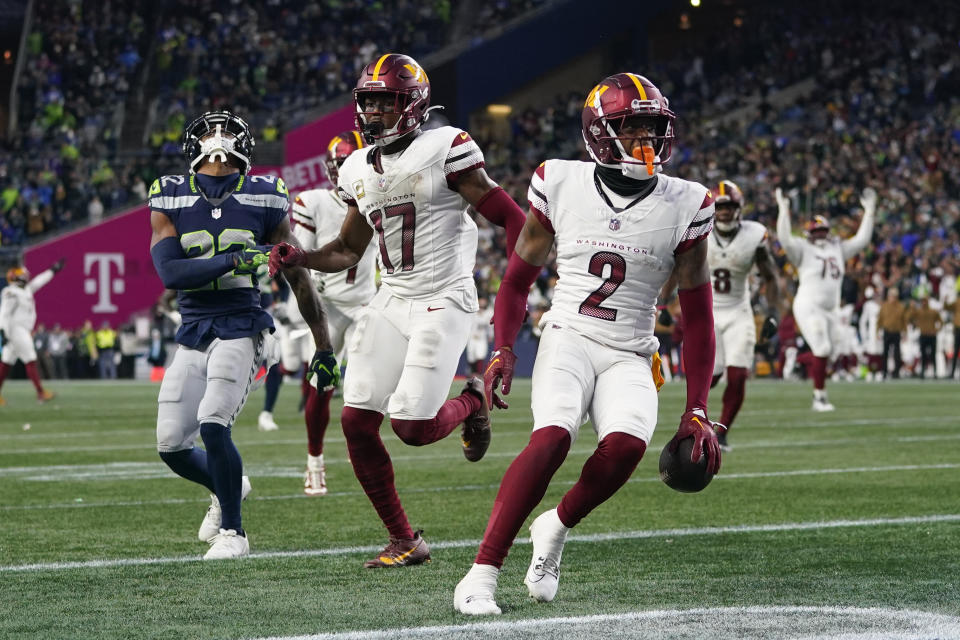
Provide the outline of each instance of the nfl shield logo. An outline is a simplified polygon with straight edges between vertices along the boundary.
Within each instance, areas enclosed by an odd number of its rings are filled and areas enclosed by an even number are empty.
[[[609,229],[613,231],[617,231],[620,229],[621,223],[620,219],[615,218],[611,218],[609,224]]]
[[[219,219],[221,216],[221,209],[219,208],[213,208],[211,212],[212,218],[215,219]]]
[[[378,185],[380,189],[384,189],[387,181],[386,176],[380,176],[378,179]]]

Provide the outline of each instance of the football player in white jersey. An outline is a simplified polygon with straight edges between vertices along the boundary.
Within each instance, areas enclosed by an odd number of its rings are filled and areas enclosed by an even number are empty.
[[[529,289],[555,244],[559,278],[550,309],[541,320],[542,334],[533,373],[532,408],[535,421],[530,442],[505,472],[475,563],[454,591],[454,609],[470,615],[500,614],[494,595],[500,568],[523,522],[544,496],[549,483],[566,456],[582,425],[591,418],[600,443],[584,466],[579,479],[558,504],[535,519],[530,528],[534,554],[524,580],[533,599],[550,602],[557,593],[561,554],[568,531],[625,484],[643,455],[656,426],[660,377],[654,328],[658,293],[671,275],[676,275],[685,326],[684,364],[687,377],[687,404],[671,448],[685,438],[694,437],[691,460],[706,455],[710,474],[720,469],[720,448],[705,411],[715,356],[712,303],[706,241],[713,223],[713,194],[701,185],[658,173],[659,166],[669,159],[675,117],[661,93],[647,78],[623,72],[605,79],[590,92],[583,109],[582,131],[593,162],[547,160],[533,174],[528,197],[532,207],[502,281],[495,304],[495,349],[485,374],[488,398],[502,408],[506,406],[494,389],[508,394],[516,358],[511,349],[522,322]]]
[[[775,264],[770,249],[767,229],[760,222],[741,220],[743,193],[736,184],[728,180],[722,180],[714,193],[716,210],[714,228],[708,243],[708,258],[713,288],[714,321],[717,351],[715,360],[713,385],[720,381],[726,367],[727,385],[723,395],[723,406],[720,422],[729,430],[744,401],[746,381],[753,364],[757,337],[748,281],[751,270],[755,264],[763,281],[770,314],[764,324],[763,337],[768,339],[776,330],[780,290]],[[727,431],[718,436],[722,448],[729,450]]]
[[[839,313],[841,286],[846,261],[864,249],[871,239],[878,194],[871,188],[865,189],[860,199],[864,211],[858,231],[851,239],[842,240],[830,235],[830,223],[824,216],[816,215],[806,226],[806,239],[794,237],[791,230],[789,198],[777,187],[775,197],[778,205],[777,236],[789,260],[796,268],[799,280],[798,290],[793,303],[793,312],[799,329],[810,348],[814,359],[811,374],[814,387],[813,411],[834,411],[834,406],[829,402],[825,386],[827,362],[830,355],[839,355],[836,351],[842,340],[843,323]]]
[[[875,289],[871,286],[867,286],[864,290],[865,299],[861,309],[859,321],[859,336],[867,362],[868,370],[867,381],[877,381],[881,379],[883,367],[882,365],[883,339],[878,323],[880,309],[880,305],[875,298]]]
[[[352,152],[365,146],[359,132],[351,130],[340,133],[329,142],[324,162],[325,173],[333,188],[308,190],[300,193],[294,200],[292,220],[294,233],[304,250],[317,249],[337,238],[347,213],[347,205],[339,196],[336,189],[340,166]],[[345,346],[352,336],[362,312],[376,292],[376,250],[374,245],[365,252],[360,262],[352,268],[336,273],[310,272],[326,311],[330,336],[338,362],[343,362]],[[327,493],[323,446],[324,437],[330,418],[330,404],[333,388],[318,390],[310,385],[305,408],[305,416],[308,441],[307,465],[304,478],[304,493],[313,496],[321,496]],[[305,333],[303,339],[311,341],[310,333]],[[312,354],[312,343],[307,352]]]
[[[372,148],[356,150],[339,169],[338,192],[349,208],[338,237],[315,251],[305,252],[280,243],[271,253],[271,269],[297,264],[331,274],[360,264],[373,237],[377,240],[382,286],[361,316],[348,350],[350,372],[345,381],[342,422],[353,470],[390,535],[390,544],[364,565],[369,568],[408,566],[429,560],[429,549],[420,534],[411,527],[397,495],[390,458],[378,431],[385,413],[389,413],[392,429],[405,443],[419,447],[442,439],[462,422],[463,453],[472,462],[484,456],[490,440],[489,416],[482,380],[473,377],[459,397],[446,398],[479,305],[473,276],[477,247],[477,227],[466,211],[469,204],[492,223],[506,228],[508,253],[512,250],[525,218],[514,201],[486,175],[482,151],[466,132],[450,126],[422,129],[429,109],[430,85],[425,71],[414,59],[402,54],[384,54],[364,68],[354,93],[358,128]]]
[[[0,293],[0,331],[3,335],[0,357],[0,389],[16,361],[23,360],[28,378],[33,382],[37,394],[38,402],[42,403],[53,398],[54,394],[43,387],[36,365],[37,354],[34,345],[32,334],[37,317],[34,293],[52,280],[53,276],[62,269],[65,260],[61,259],[32,279],[25,267],[17,267],[9,269],[6,275],[8,284]],[[0,407],[5,406],[5,400],[0,395]]]

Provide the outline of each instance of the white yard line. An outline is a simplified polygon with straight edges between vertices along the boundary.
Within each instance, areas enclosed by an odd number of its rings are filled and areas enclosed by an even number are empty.
[[[616,633],[618,637],[643,638],[693,637],[693,631],[702,630],[701,637],[734,638],[802,637],[815,637],[821,640],[943,640],[960,637],[960,618],[921,611],[879,608],[794,606],[749,606],[658,610],[571,617],[540,618],[499,621],[489,618],[467,624],[271,637],[258,640],[372,640],[402,638],[522,638],[538,637],[594,638]],[[860,630],[823,634],[823,627]]]
[[[721,474],[716,476],[716,480],[730,480],[823,475],[853,473],[885,473],[903,471],[922,471],[960,468],[960,463],[942,463],[926,465],[899,465],[871,467],[834,468]],[[0,511],[17,511],[83,508],[139,507],[172,504],[206,503],[207,499],[169,499],[130,501],[86,502],[79,499],[72,502],[19,505],[0,505]],[[173,473],[150,464],[155,473],[141,470],[129,476],[121,475],[121,469],[114,473],[101,471],[84,473],[79,472],[32,476],[26,479],[47,481],[116,479],[177,478]],[[467,484],[403,489],[401,493],[405,494],[493,490],[498,488],[499,484]],[[253,467],[250,471],[253,478],[299,478],[303,475],[300,468],[285,470],[260,469]],[[308,498],[303,493],[249,497],[249,501],[270,501]],[[324,499],[359,496],[364,494],[360,490],[329,492]],[[629,479],[628,484],[659,482],[659,478],[654,475]],[[558,481],[551,483],[555,486],[566,486],[574,484],[574,480]],[[149,463],[117,463],[128,465]]]
[[[631,531],[578,535],[568,535],[567,542],[591,542],[726,534],[801,531],[854,527],[896,526],[953,522],[960,522],[960,514],[935,514],[926,516],[823,521],[717,527],[685,528]],[[156,558],[125,558],[53,563],[40,563],[20,565],[0,565],[0,573],[61,571],[75,569],[104,568],[197,562],[201,560],[200,555]],[[326,556],[341,556],[353,554],[374,552],[382,548],[378,546],[356,546],[309,550],[250,553],[249,559],[296,558]],[[481,541],[474,539],[430,541],[431,549],[474,547]],[[529,538],[517,538],[516,544],[529,544]]]

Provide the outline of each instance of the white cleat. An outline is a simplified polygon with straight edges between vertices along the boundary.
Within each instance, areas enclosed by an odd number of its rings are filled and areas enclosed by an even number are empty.
[[[551,602],[558,591],[559,569],[563,548],[569,528],[565,527],[560,520],[556,508],[542,514],[534,520],[530,527],[531,538],[533,545],[532,559],[523,582],[527,585],[530,597],[540,602]]]
[[[211,494],[211,503],[198,531],[198,538],[202,541],[210,543],[220,534],[220,529],[222,514],[220,504],[218,499],[215,495]],[[248,476],[242,476],[242,481],[241,500],[245,500],[252,490],[252,487]]]
[[[468,615],[500,615],[502,611],[495,601],[495,593],[499,571],[495,566],[474,564],[455,589],[454,598],[454,607],[456,611]]]
[[[816,412],[830,412],[835,410],[835,407],[828,401],[824,400],[820,400],[814,399],[812,406],[812,410]]]
[[[304,493],[309,496],[321,496],[326,495],[328,491],[326,483],[325,472],[325,466],[322,454],[316,458],[308,455],[308,463],[304,478]]]
[[[220,529],[217,535],[212,539],[210,548],[204,556],[203,560],[212,560],[240,558],[249,555],[250,548],[248,539],[244,536],[239,535],[235,530],[231,529],[230,530]]]
[[[271,412],[261,411],[258,418],[258,429],[264,432],[275,431],[279,429],[279,427],[274,420]]]

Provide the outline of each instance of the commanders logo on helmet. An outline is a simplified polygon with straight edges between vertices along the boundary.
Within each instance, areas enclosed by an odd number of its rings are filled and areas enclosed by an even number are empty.
[[[357,127],[368,144],[387,145],[407,134],[420,128],[426,117],[430,103],[430,84],[426,72],[412,57],[401,54],[390,53],[381,56],[366,66],[361,74],[354,91]],[[389,114],[400,114],[396,124],[386,128],[383,117]],[[379,108],[370,108],[369,99],[376,96],[385,97],[384,104]]]
[[[332,138],[328,145],[324,159],[324,168],[328,179],[335,188],[338,180],[338,170],[345,160],[352,152],[365,146],[362,136],[355,130],[345,131]]]
[[[181,151],[188,163],[191,173],[195,173],[205,159],[216,159],[225,163],[230,159],[239,165],[240,172],[245,175],[250,169],[255,141],[248,125],[242,118],[228,111],[211,111],[203,114],[188,124],[185,128],[181,143]]]
[[[805,232],[808,237],[812,237],[816,234],[824,237],[830,231],[831,227],[829,220],[825,217],[821,215],[816,215],[805,225]],[[822,232],[818,234],[817,232]]]
[[[655,135],[642,138],[651,144],[655,155],[649,164],[660,165],[669,162],[675,137],[674,131],[675,114],[669,108],[668,100],[652,82],[643,76],[631,73],[620,73],[608,77],[590,91],[582,111],[582,132],[587,149],[594,161],[603,166],[616,167],[622,164],[647,164],[647,159],[639,159],[627,154],[621,141],[627,139],[620,137],[621,126],[626,118],[636,116],[647,116],[653,120]]]
[[[670,452],[670,443],[664,446],[659,459],[659,471],[661,480],[670,488],[680,492],[689,493],[698,492],[704,489],[711,481],[714,475],[707,472],[708,454],[705,450],[696,464],[691,461],[691,455],[693,448],[694,438],[691,436],[681,441],[674,452]]]
[[[744,201],[742,192],[736,184],[729,180],[722,180],[713,192],[716,210],[715,219],[715,226],[721,232],[732,232],[740,226],[742,209]]]
[[[8,269],[6,273],[6,279],[8,283],[15,283],[26,284],[29,280],[29,272],[25,267],[19,266]]]

